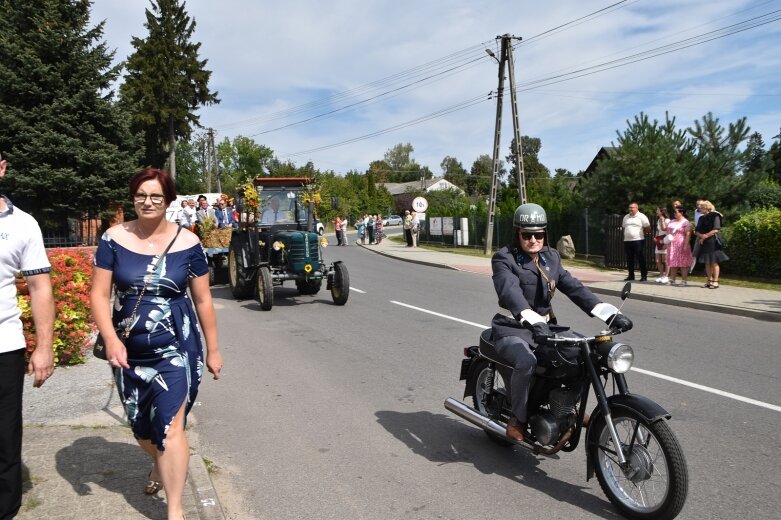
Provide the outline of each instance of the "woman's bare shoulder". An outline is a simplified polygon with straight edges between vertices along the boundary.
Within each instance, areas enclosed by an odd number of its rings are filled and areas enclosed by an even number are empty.
[[[185,228],[182,228],[179,239],[181,241],[180,245],[183,249],[187,249],[197,244],[200,244],[200,239],[196,234]]]
[[[129,222],[122,222],[114,225],[109,228],[106,233],[112,240],[116,241],[121,244],[128,239],[131,235],[131,231],[134,227],[133,220]]]

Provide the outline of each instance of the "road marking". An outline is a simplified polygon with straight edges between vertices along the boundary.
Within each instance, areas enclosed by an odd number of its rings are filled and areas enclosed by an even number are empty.
[[[686,386],[731,399],[765,408],[774,411],[781,412],[781,406],[775,405],[768,403],[745,397],[702,385],[640,368],[632,367],[631,370],[649,376],[680,384]],[[422,308],[396,301],[391,301],[391,303],[436,316],[483,329],[490,328],[490,326],[483,325]]]
[[[483,329],[490,328],[480,324],[464,320],[443,314],[432,311],[400,302],[396,301],[391,301],[391,303],[429,314],[447,319],[461,323],[469,325]]]
[[[643,374],[687,386],[732,399],[776,411],[781,413],[781,406],[771,404],[745,397],[716,389],[695,383],[690,382],[662,374],[638,368],[632,367],[631,370]]]
[[[366,291],[361,290],[354,287],[350,286],[350,290],[353,291],[363,294],[366,294]]]

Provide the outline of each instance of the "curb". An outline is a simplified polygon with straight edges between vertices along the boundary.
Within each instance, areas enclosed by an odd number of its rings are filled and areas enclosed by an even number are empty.
[[[216,491],[210,478],[206,464],[202,457],[196,453],[192,453],[190,457],[188,469],[189,478],[188,481],[194,495],[200,520],[224,520],[225,516],[218,498]]]
[[[414,259],[410,259],[398,256],[378,250],[369,248],[364,244],[355,244],[366,250],[374,253],[383,256],[406,262],[411,263],[433,267],[441,268],[451,270],[462,271],[461,269],[445,264]]]
[[[676,306],[696,309],[725,314],[734,315],[756,319],[761,321],[776,322],[781,322],[781,313],[726,306],[701,302],[671,298],[632,292],[631,299],[670,305],[675,304]],[[613,289],[591,285],[589,288],[594,293],[620,297],[621,293],[621,289]]]

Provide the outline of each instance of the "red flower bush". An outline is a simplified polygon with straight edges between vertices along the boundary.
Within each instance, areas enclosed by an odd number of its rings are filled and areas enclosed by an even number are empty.
[[[89,299],[91,284],[92,263],[93,253],[89,250],[76,248],[62,249],[48,249],[47,254],[52,267],[51,274],[55,305],[55,317],[53,342],[54,362],[58,365],[70,365],[83,363],[85,359],[84,354],[95,328],[92,318]],[[17,297],[23,323],[28,353],[35,349],[35,331],[30,304],[30,296],[21,294]]]

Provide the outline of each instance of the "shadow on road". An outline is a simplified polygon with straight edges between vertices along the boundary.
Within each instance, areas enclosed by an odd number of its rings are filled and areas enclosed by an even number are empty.
[[[568,503],[603,518],[620,518],[608,502],[586,492],[585,488],[552,478],[539,468],[539,458],[520,447],[503,447],[491,442],[482,431],[443,414],[436,414],[426,411],[406,413],[391,411],[377,411],[376,415],[378,423],[415,453],[433,462],[441,464],[453,463],[470,464],[482,473],[499,475],[546,494],[557,501]]]

